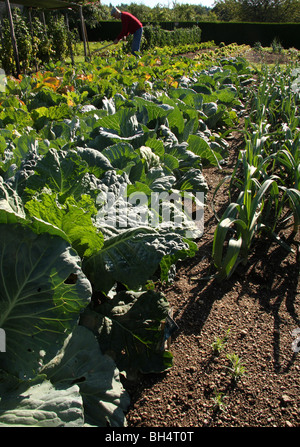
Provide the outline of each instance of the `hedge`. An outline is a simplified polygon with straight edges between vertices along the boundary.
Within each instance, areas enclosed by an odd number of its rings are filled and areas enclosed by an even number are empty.
[[[151,22],[143,24],[157,26],[165,30],[172,31],[178,28],[193,28],[196,24],[201,30],[201,38],[202,42],[213,40],[217,45],[221,42],[228,44],[232,43],[253,45],[259,41],[263,46],[270,46],[274,38],[285,48],[295,48],[300,49],[300,42],[299,38],[300,32],[300,23],[263,23],[227,22],[160,22],[158,23]],[[113,40],[119,33],[121,29],[121,23],[114,21],[103,21],[95,28],[91,29],[87,27],[89,41],[100,41]]]

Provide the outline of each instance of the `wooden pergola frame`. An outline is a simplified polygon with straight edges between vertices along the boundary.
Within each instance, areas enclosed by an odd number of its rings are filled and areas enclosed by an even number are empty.
[[[79,10],[82,35],[84,46],[84,50],[85,58],[87,58],[87,35],[85,23],[83,15],[82,6],[72,2],[68,2],[63,0],[15,0],[15,4],[26,6],[32,8],[46,9],[50,10],[69,9],[78,8]],[[17,77],[21,73],[19,57],[17,43],[15,35],[13,19],[11,9],[10,0],[0,0],[1,2],[5,2],[9,20],[10,26],[11,37],[16,67]],[[67,20],[67,27],[68,25],[68,18]]]

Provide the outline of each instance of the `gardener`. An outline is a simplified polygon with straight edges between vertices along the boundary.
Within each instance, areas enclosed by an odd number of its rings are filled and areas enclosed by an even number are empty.
[[[132,47],[131,51],[133,55],[138,56],[136,53],[140,50],[141,38],[142,38],[143,26],[141,22],[134,16],[128,12],[122,12],[117,8],[113,8],[111,12],[112,16],[117,19],[121,19],[122,23],[122,29],[120,33],[114,41],[114,44],[116,44],[122,39],[126,40],[126,38],[129,34],[133,34],[133,38]]]

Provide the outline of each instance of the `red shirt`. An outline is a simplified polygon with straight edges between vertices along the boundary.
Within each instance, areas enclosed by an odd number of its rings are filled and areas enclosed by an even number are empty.
[[[128,36],[128,34],[132,34],[144,25],[134,16],[128,12],[121,12],[122,29],[120,33],[116,39],[121,40],[124,36]]]

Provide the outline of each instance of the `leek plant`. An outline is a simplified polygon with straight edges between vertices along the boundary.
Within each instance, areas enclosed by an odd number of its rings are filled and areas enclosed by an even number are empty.
[[[282,174],[286,176],[286,180],[293,188],[300,189],[300,134],[298,134],[294,141],[290,141],[286,140],[285,144],[277,152],[274,158],[277,164],[281,170]]]
[[[230,277],[239,263],[246,264],[253,238],[265,225],[261,218],[266,200],[266,195],[269,190],[273,197],[278,197],[279,192],[276,177],[267,178],[261,185],[255,177],[251,177],[251,166],[249,166],[248,175],[248,179],[245,185],[245,189],[240,193],[236,202],[232,202],[227,208],[218,224],[214,235],[213,246],[213,260],[218,272],[218,278],[222,279]]]
[[[281,149],[277,151],[273,158],[276,166],[279,170],[281,175],[281,179],[283,179],[283,185],[279,186],[282,193],[281,210],[285,207],[290,208],[290,213],[285,219],[286,221],[294,218],[294,226],[293,231],[295,234],[299,230],[300,218],[300,154],[299,133],[296,137],[294,142],[286,142]]]
[[[292,74],[299,74],[288,67],[284,73],[280,73],[280,68],[276,67],[271,72],[264,66],[260,75],[261,79],[256,92],[252,92],[251,109],[249,116],[245,120],[244,132],[245,136],[245,149],[241,151],[231,177],[226,177],[217,187],[214,194],[214,200],[221,186],[229,180],[229,203],[218,223],[214,236],[212,255],[214,264],[217,269],[217,278],[222,279],[230,277],[239,263],[246,264],[254,237],[262,230],[273,236],[275,240],[291,251],[291,247],[281,241],[276,232],[278,226],[292,220],[294,226],[293,231],[298,232],[300,220],[300,173],[299,94],[300,89]]]

